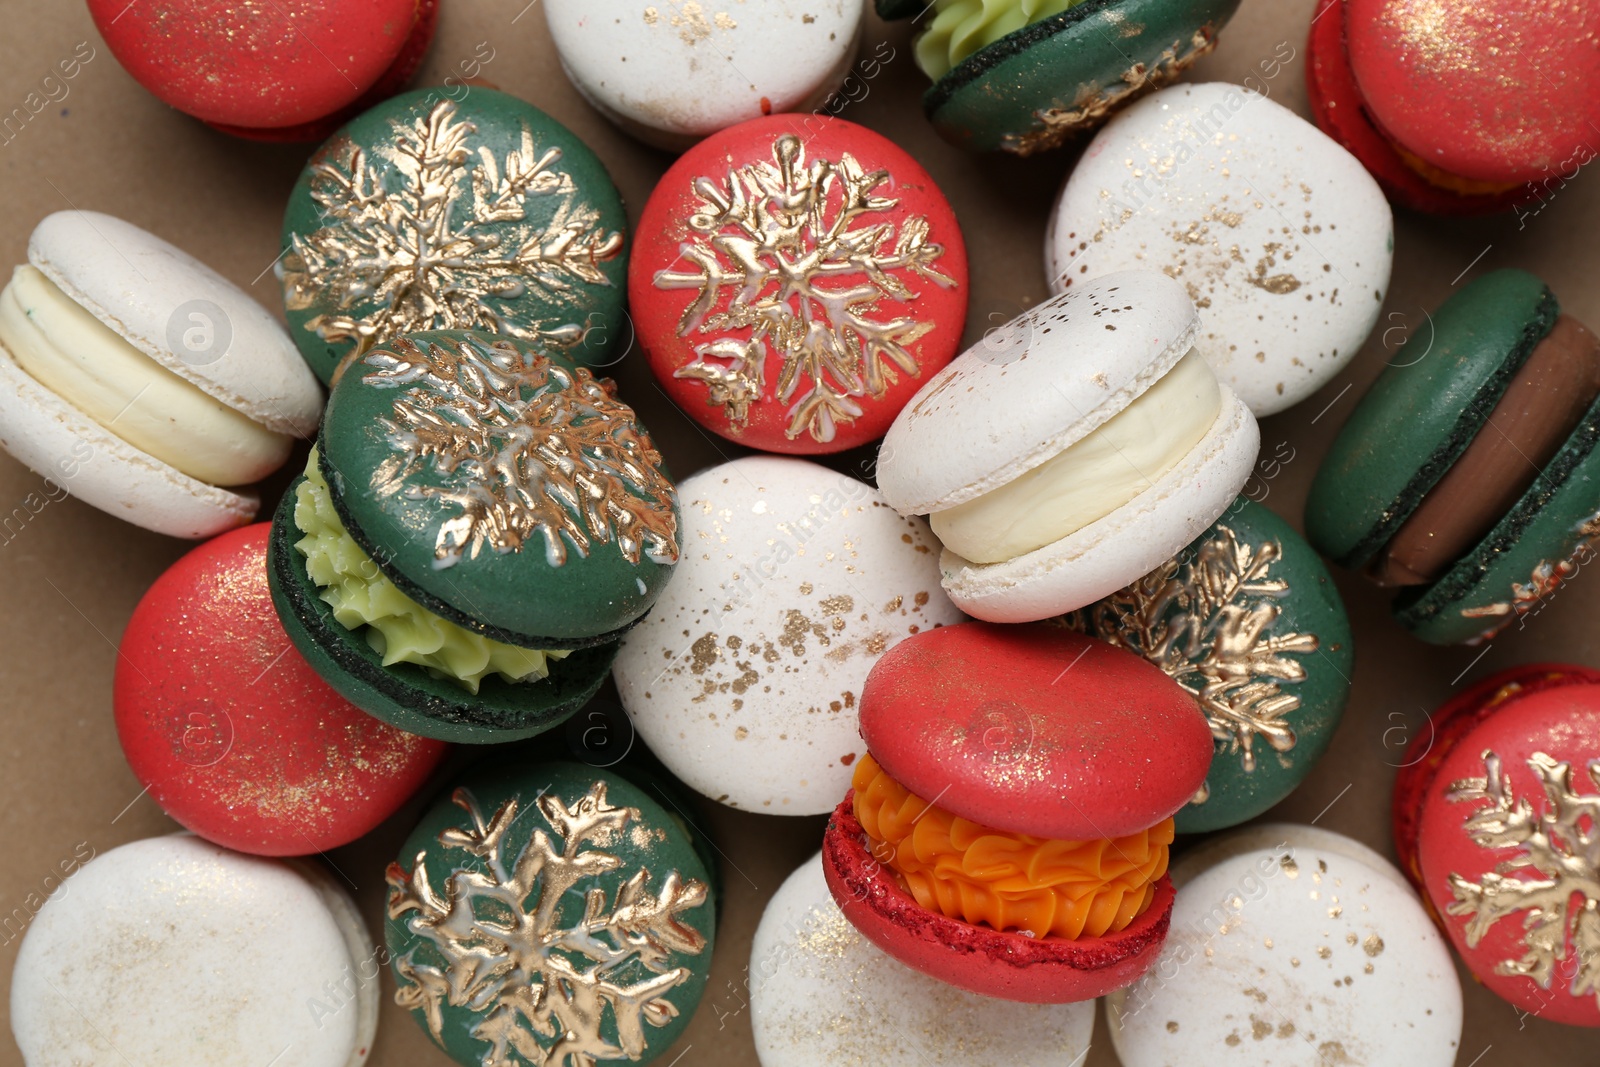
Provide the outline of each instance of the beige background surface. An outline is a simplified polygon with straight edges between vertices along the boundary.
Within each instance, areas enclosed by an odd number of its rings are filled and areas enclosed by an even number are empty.
[[[85,843],[98,852],[175,827],[141,791],[120,754],[109,709],[116,643],[141,593],[186,546],[124,525],[71,499],[50,504],[13,536],[0,536],[0,916],[36,906],[58,864]],[[221,136],[164,107],[133,84],[100,42],[79,0],[0,1],[0,115],[20,106],[52,68],[86,40],[96,50],[61,99],[0,146],[0,264],[23,261],[27,234],[42,215],[70,207],[107,211],[150,229],[215,266],[277,312],[281,307],[271,274],[283,204],[308,148],[255,145]],[[1319,823],[1390,851],[1386,804],[1400,749],[1453,687],[1512,664],[1546,658],[1600,664],[1599,580],[1583,574],[1528,625],[1484,650],[1434,649],[1415,642],[1389,619],[1383,596],[1343,574],[1339,578],[1357,633],[1357,665],[1350,708],[1330,754],[1274,817]],[[1265,453],[1285,442],[1295,457],[1270,484],[1269,505],[1298,523],[1308,482],[1328,443],[1366,384],[1456,283],[1484,270],[1516,264],[1540,272],[1574,315],[1600,327],[1594,234],[1600,231],[1600,180],[1583,173],[1533,217],[1459,222],[1402,215],[1397,221],[1395,274],[1378,333],[1344,374],[1309,402],[1263,423]],[[1040,248],[1050,198],[1073,161],[1071,152],[1028,161],[969,157],[945,146],[922,121],[917,99],[924,81],[909,59],[908,30],[872,21],[866,48],[886,39],[897,52],[842,115],[891,135],[927,165],[955,205],[969,244],[972,270],[969,340],[1046,295]],[[725,915],[707,998],[682,1043],[658,1063],[711,1067],[755,1062],[742,983],[751,935],[767,896],[817,847],[823,820],[744,815],[705,804],[701,815],[724,851]],[[585,105],[560,72],[535,0],[444,0],[440,32],[420,81],[439,83],[487,44],[494,54],[481,75],[534,102],[579,132],[607,162],[635,217],[669,157],[628,139]],[[1197,67],[1196,78],[1241,81],[1288,41],[1298,57],[1269,83],[1273,97],[1305,114],[1304,48],[1312,0],[1246,0],[1215,54]],[[1593,1063],[1593,1036],[1519,1015],[1466,978],[1467,1016],[1460,1067],[1518,1063]],[[680,478],[736,450],[711,442],[665,401],[636,352],[614,368],[626,398],[639,408]],[[351,884],[376,933],[381,912],[382,870],[416,815],[414,807],[330,859]],[[385,1007],[373,1067],[448,1063],[390,1001],[386,974]],[[0,517],[44,486],[38,476],[0,455]],[[0,1013],[19,940],[0,930]],[[1102,1019],[1089,1067],[1115,1064]],[[0,1037],[0,1065],[21,1062],[13,1043]]]

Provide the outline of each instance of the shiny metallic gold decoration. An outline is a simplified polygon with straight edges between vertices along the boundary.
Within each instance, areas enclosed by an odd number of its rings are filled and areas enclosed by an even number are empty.
[[[1484,752],[1485,776],[1454,781],[1444,796],[1455,803],[1485,802],[1463,824],[1468,837],[1479,847],[1501,853],[1512,848],[1516,852],[1475,881],[1453,872],[1447,878],[1455,900],[1445,908],[1450,915],[1467,919],[1463,933],[1468,947],[1476,947],[1495,923],[1519,915],[1524,954],[1495,963],[1496,974],[1527,976],[1547,991],[1559,970],[1564,987],[1574,996],[1595,995],[1600,1004],[1600,794],[1580,792],[1571,765],[1538,751],[1525,761],[1543,790],[1545,802],[1537,812],[1526,797],[1517,798],[1499,755],[1491,751]],[[1600,788],[1600,759],[1592,759],[1586,768],[1589,784]]]
[[[1002,149],[1024,157],[1061,146],[1103,122],[1107,116],[1138,97],[1172,83],[1197,60],[1216,48],[1215,33],[1209,26],[1194,32],[1186,50],[1182,41],[1176,41],[1163,52],[1153,67],[1138,61],[1123,73],[1120,82],[1109,87],[1087,86],[1081,90],[1072,107],[1053,107],[1035,112],[1036,126],[1022,134],[1007,134],[1002,140]]]
[[[1483,606],[1461,609],[1461,617],[1495,619],[1500,621],[1466,643],[1474,645],[1493,638],[1512,624],[1530,614],[1536,614],[1546,599],[1554,594],[1561,584],[1576,575],[1582,566],[1594,557],[1595,544],[1600,538],[1600,514],[1579,525],[1576,532],[1580,540],[1566,559],[1556,561],[1542,560],[1535,566],[1528,583],[1512,583],[1510,599]]]
[[[1287,581],[1269,574],[1281,555],[1281,544],[1271,540],[1256,546],[1241,543],[1232,528],[1218,524],[1214,536],[1100,602],[1063,617],[1066,626],[1135,652],[1159,667],[1196,698],[1207,717],[1214,739],[1238,754],[1244,771],[1254,771],[1258,736],[1276,753],[1292,751],[1298,738],[1286,718],[1301,706],[1300,696],[1284,692],[1278,682],[1301,682],[1307,677],[1303,665],[1285,654],[1309,654],[1319,647],[1318,637],[1305,633],[1270,633],[1281,609],[1275,601],[1290,591]]]
[[[355,356],[405,333],[431,329],[473,329],[570,346],[581,342],[588,327],[583,323],[523,323],[503,317],[485,300],[567,292],[574,283],[609,284],[597,265],[622,253],[624,235],[602,229],[598,210],[581,202],[571,175],[553,168],[562,155],[558,147],[541,151],[524,125],[520,148],[507,153],[501,165],[487,147],[474,144],[475,125],[455,119],[456,103],[447,99],[409,125],[396,121],[393,141],[376,150],[382,162],[373,166],[362,148],[347,145],[313,167],[310,193],[327,223],[309,236],[294,235],[283,262],[286,305],[299,311],[330,302],[342,312],[377,303],[369,314],[321,314],[305,323],[325,341],[356,341]],[[555,205],[547,222],[535,224],[530,207],[543,199]],[[471,193],[471,213],[464,219],[455,218],[457,200]],[[387,188],[391,169],[402,177],[396,189]]]
[[[774,349],[783,363],[774,389],[779,402],[791,404],[786,434],[791,440],[805,433],[821,443],[834,439],[836,424],[852,421],[863,412],[856,397],[881,397],[900,371],[915,378],[920,368],[909,349],[936,324],[906,316],[884,319],[871,317],[881,299],[912,303],[917,297],[894,272],[907,270],[945,288],[957,283],[934,268],[944,246],[928,241],[929,224],[923,216],[907,217],[899,227],[870,217],[895,208],[899,199],[874,194],[891,177],[886,170],[867,172],[845,152],[837,160],[807,159],[801,139],[786,133],[774,141],[772,162],[759,161],[730,170],[724,185],[702,176],[693,185],[700,203],[688,226],[697,237],[681,250],[695,271],[657,271],[653,283],[662,290],[694,289],[698,294],[680,318],[679,336],[749,330],[747,338],[722,337],[695,347],[695,358],[673,374],[706,384],[709,403],[722,407],[732,428],[745,427],[750,405],[764,394],[764,362]]]
[[[550,566],[563,566],[570,550],[586,558],[594,542],[614,542],[627,561],[637,563],[642,555],[661,563],[675,563],[679,553],[674,489],[661,469],[661,457],[627,405],[615,399],[612,382],[595,378],[586,368],[568,369],[536,351],[506,340],[419,345],[404,339],[366,355],[364,384],[399,390],[383,427],[396,453],[374,471],[371,490],[380,497],[399,492],[412,499],[434,499],[458,512],[438,529],[434,554],[438,566],[452,566],[465,554],[474,559],[485,546],[497,552],[519,552],[530,537],[542,536]],[[412,477],[424,465],[440,476],[441,484],[432,486]]]
[[[563,898],[573,887],[622,865],[605,847],[643,818],[638,809],[608,805],[605,784],[597,781],[570,809],[557,795],[541,794],[536,804],[560,840],[537,828],[513,857],[505,840],[521,809],[518,799],[506,800],[486,822],[472,792],[458,788],[451,799],[469,814],[471,826],[440,833],[440,847],[470,854],[479,863],[454,870],[440,895],[429,882],[424,865],[428,853],[418,853],[411,872],[390,864],[388,914],[430,945],[443,965],[428,964],[415,948],[395,961],[400,983],[395,999],[402,1008],[422,1011],[432,1035],[442,1041],[444,1007],[466,1008],[481,1016],[471,1033],[488,1044],[481,1067],[592,1067],[598,1060],[639,1059],[649,1047],[644,1025],[665,1026],[680,1013],[666,994],[691,977],[688,968],[665,966],[672,953],[700,954],[706,936],[681,921],[682,914],[706,902],[707,885],[668,870],[654,895],[647,889],[652,872],[638,868],[622,883],[609,907],[603,888],[589,888],[583,918],[571,927],[558,924]],[[629,984],[618,977],[630,963],[650,976]],[[601,1034],[608,1018],[615,1026],[615,1044]]]

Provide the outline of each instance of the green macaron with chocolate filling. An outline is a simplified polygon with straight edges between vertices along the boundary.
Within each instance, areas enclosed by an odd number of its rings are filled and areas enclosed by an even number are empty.
[[[1299,786],[1328,748],[1348,700],[1354,655],[1350,624],[1332,578],[1312,547],[1283,519],[1263,505],[1241,496],[1221,518],[1173,559],[1108,598],[1063,617],[1065,625],[1137,653],[1161,668],[1193,697],[1211,730],[1215,749],[1204,787],[1174,816],[1177,833],[1203,833],[1238,825],[1267,811]]]
[[[333,687],[367,712],[412,732],[457,742],[496,742],[531,736],[561,722],[591,697],[609,669],[619,637],[654,605],[679,555],[676,493],[650,438],[608,382],[539,345],[501,336],[441,331],[413,334],[364,354],[336,386],[304,475],[294,484],[275,518],[268,564],[275,604],[296,647]]]
[[[1430,337],[1416,336],[1380,374],[1333,444],[1312,485],[1306,512],[1307,536],[1318,549],[1341,565],[1363,571],[1380,585],[1399,587],[1394,613],[1404,626],[1431,644],[1476,643],[1533,614],[1589,556],[1600,521],[1600,338],[1561,310],[1555,296],[1537,277],[1519,270],[1502,270],[1481,277],[1458,291],[1430,317]]]
[[[1216,34],[1239,6],[1239,0],[999,0],[877,0],[878,15],[888,20],[927,14],[913,47],[916,63],[934,81],[923,97],[924,110],[940,135],[957,146],[980,151],[1002,150],[1026,156],[1064,143],[1102,123],[1112,112],[1142,93],[1166,85],[1215,46]]]

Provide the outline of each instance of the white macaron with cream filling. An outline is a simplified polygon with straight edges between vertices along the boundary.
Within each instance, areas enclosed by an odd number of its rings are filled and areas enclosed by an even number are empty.
[[[57,889],[35,915],[15,960],[9,1021],[28,1067],[71,1067],[82,1064],[207,1064],[213,1067],[259,1067],[270,1060],[299,1067],[360,1067],[371,1050],[378,1017],[381,961],[353,902],[328,872],[315,863],[244,856],[185,833],[131,842],[89,860]]]
[[[0,444],[21,462],[96,508],[156,532],[184,538],[202,538],[251,521],[260,505],[248,487],[284,464],[296,438],[313,435],[323,402],[320,388],[281,325],[243,290],[174,246],[124,221],[95,212],[63,211],[44,218],[30,238],[27,264],[16,267],[0,295]]]
[[[789,876],[769,901],[753,939],[748,974],[752,1035],[762,1067],[816,1067],[833,1064],[867,1064],[888,1067],[1081,1067],[1090,1049],[1096,1003],[1032,1004],[983,997],[912,970],[870,942],[847,921],[827,887],[820,856],[814,856]]]
[[[942,583],[957,608],[988,622],[1027,622],[1075,610],[1116,591],[1175,555],[1225,511],[1247,479],[1259,449],[1259,431],[1248,409],[1194,351],[1199,316],[1180,285],[1157,272],[1133,271],[1110,275],[1044,302],[990,334],[931,379],[901,413],[886,436],[878,461],[878,482],[885,499],[903,515],[925,514],[943,544]]]

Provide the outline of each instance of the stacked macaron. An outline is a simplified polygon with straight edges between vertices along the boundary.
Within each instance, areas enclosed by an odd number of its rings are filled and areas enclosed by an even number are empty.
[[[1423,355],[1388,363],[1343,428],[1316,474],[1306,506],[1307,536],[1323,553],[1344,566],[1361,569],[1380,584],[1403,587],[1395,602],[1395,616],[1408,630],[1433,643],[1475,642],[1487,638],[1538,610],[1588,557],[1600,526],[1600,498],[1594,489],[1600,462],[1600,340],[1582,324],[1563,314],[1553,293],[1538,278],[1519,270],[1502,270],[1481,276],[1457,292],[1428,319],[1432,330]]]

